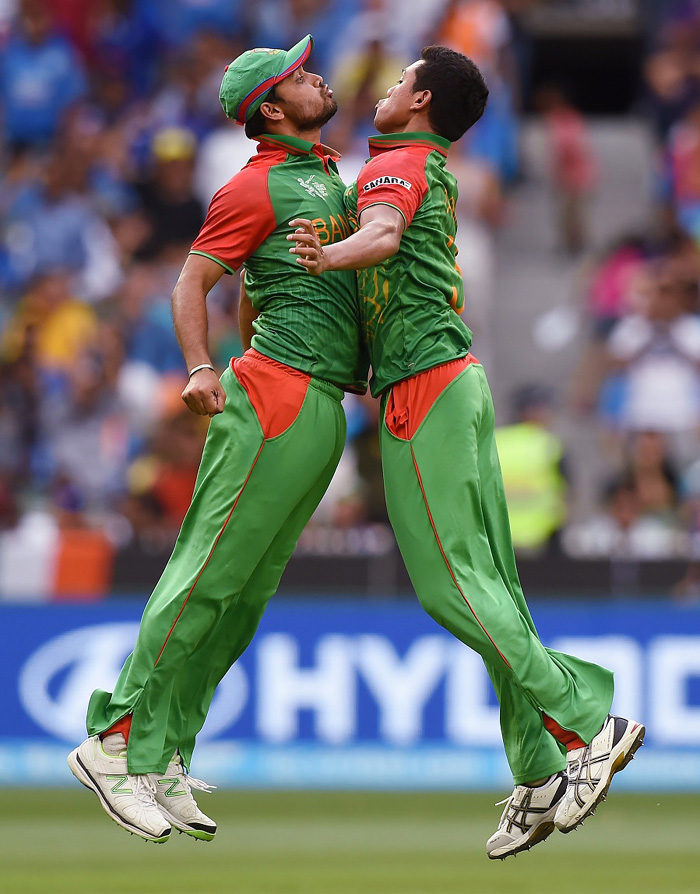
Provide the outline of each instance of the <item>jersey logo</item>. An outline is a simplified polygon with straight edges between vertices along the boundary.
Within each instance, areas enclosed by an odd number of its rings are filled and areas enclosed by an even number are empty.
[[[366,192],[381,186],[390,185],[398,185],[410,191],[413,185],[410,182],[398,177],[388,176],[383,176],[370,181],[363,186],[363,192]]]
[[[297,178],[297,181],[306,192],[310,195],[322,198],[326,198],[328,194],[328,191],[325,185],[315,180],[315,175],[312,174],[306,181],[301,178]]]

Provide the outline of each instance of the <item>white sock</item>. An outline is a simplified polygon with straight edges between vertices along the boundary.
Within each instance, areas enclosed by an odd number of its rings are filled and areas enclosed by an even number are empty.
[[[121,732],[116,732],[102,737],[102,746],[104,751],[111,756],[125,756],[127,747],[126,740]]]

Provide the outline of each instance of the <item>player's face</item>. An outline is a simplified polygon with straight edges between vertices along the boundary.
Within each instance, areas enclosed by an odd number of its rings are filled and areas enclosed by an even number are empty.
[[[416,98],[413,92],[417,68],[422,65],[423,61],[419,60],[404,70],[398,82],[387,90],[387,97],[377,103],[374,121],[375,126],[380,133],[388,133],[401,132],[408,123],[414,111],[412,107]]]
[[[307,71],[301,66],[277,85],[275,92],[286,117],[296,125],[299,130],[315,129],[326,123],[337,112],[337,104],[333,98],[333,92],[319,75]]]

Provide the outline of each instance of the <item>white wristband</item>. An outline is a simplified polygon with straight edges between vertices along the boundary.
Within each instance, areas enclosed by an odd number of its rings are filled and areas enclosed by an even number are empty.
[[[212,365],[208,363],[204,363],[196,366],[191,369],[188,375],[190,379],[193,374],[203,369],[208,369],[214,372],[216,371]]]

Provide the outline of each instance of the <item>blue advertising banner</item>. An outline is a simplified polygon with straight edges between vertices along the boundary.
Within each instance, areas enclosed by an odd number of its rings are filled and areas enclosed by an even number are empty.
[[[446,634],[414,603],[321,600],[272,602],[254,642],[220,685],[196,750],[193,772],[220,786],[246,786],[506,789],[512,784],[500,742],[497,706],[480,657]],[[0,785],[21,784],[61,785],[73,782],[64,761],[68,751],[84,737],[84,713],[90,693],[96,687],[110,689],[135,640],[141,608],[137,602],[110,602],[95,606],[0,606],[0,631],[4,669],[0,682],[2,725],[0,729]],[[533,612],[542,640],[549,646],[609,666],[616,674],[615,712],[643,720],[649,732],[637,761],[615,784],[628,789],[700,790],[700,608],[641,603],[566,603],[534,605]]]

